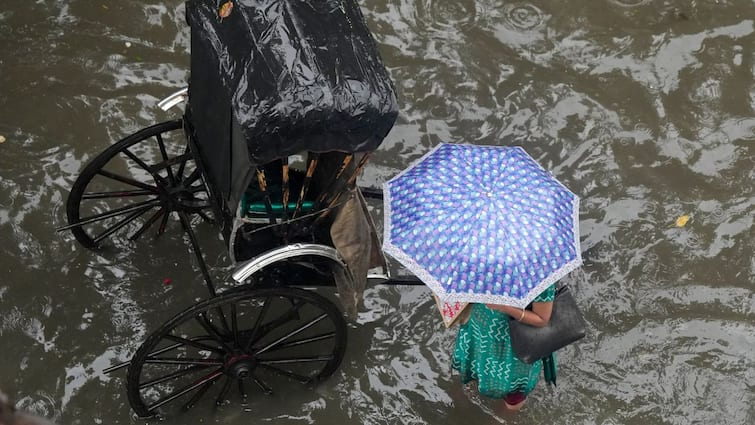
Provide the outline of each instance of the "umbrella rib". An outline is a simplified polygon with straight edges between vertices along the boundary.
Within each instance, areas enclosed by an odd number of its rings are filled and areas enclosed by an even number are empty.
[[[437,169],[420,167],[413,170],[418,173],[417,177],[424,175],[431,175],[430,179],[424,179],[425,183],[432,184],[432,187],[445,191],[455,191],[458,193],[467,193],[468,186],[464,184],[465,178],[450,178],[442,179],[433,177],[437,175]],[[439,168],[445,171],[457,168],[455,167],[450,167],[444,160]],[[464,158],[461,159],[470,165],[466,168],[462,168],[462,170],[468,170],[476,168],[474,164],[472,164]],[[468,173],[466,173],[462,176],[469,177]],[[453,173],[458,176],[460,173]]]
[[[483,188],[494,189],[498,187],[499,178],[505,175],[505,172],[499,172],[494,174],[494,178],[491,182],[487,182],[482,180],[481,176],[474,174],[468,174],[468,176],[474,178],[478,188]],[[462,155],[457,158],[467,164],[467,170],[473,170],[479,168],[479,164],[474,163],[468,159],[467,155]]]
[[[428,228],[435,229],[438,227],[438,223],[443,221],[449,213],[442,209],[439,208],[426,215],[418,217],[412,221],[411,228]],[[403,237],[396,238],[395,234],[391,239],[393,244],[398,247],[400,243],[404,241],[404,239],[410,238],[414,241],[415,236],[410,234],[399,235]]]
[[[467,164],[468,164],[468,170],[473,170],[477,168],[478,166],[473,163],[465,156],[461,156],[460,159]],[[485,182],[481,179],[479,175],[471,174],[468,176],[473,177],[480,188],[484,187]],[[496,176],[498,176],[502,175],[502,173],[500,173]],[[495,179],[493,183],[494,183],[498,182]],[[495,185],[492,186],[495,187]]]
[[[468,234],[468,238],[467,239],[463,245],[461,250],[459,250],[463,252],[467,252],[468,248],[471,244],[474,239],[473,236],[479,235],[480,231],[479,232],[480,226],[475,226],[477,227],[472,228]],[[454,270],[458,271],[460,269],[456,268]]]
[[[525,216],[533,221],[538,222],[548,227],[553,227],[553,222],[549,220],[544,216],[540,214],[528,212],[524,207],[520,210],[508,209],[508,210],[498,204],[498,202],[506,202],[499,200],[496,204],[499,210],[510,213],[515,212],[520,216]],[[512,197],[520,200],[528,198],[525,196],[516,196],[519,194],[525,194],[531,192],[523,188],[519,188],[508,193],[512,195]],[[519,205],[527,205],[521,202],[518,202]]]

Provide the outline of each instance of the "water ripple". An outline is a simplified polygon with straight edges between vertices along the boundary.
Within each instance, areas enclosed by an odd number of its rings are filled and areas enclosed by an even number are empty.
[[[425,0],[424,4],[418,2],[417,19],[424,22],[434,29],[440,29],[448,31],[456,31],[473,26],[477,17],[476,2],[467,0],[465,1],[449,2],[442,0]]]
[[[646,4],[650,2],[652,0],[607,0],[611,3],[622,7],[629,8],[631,8],[641,6]]]
[[[547,23],[551,17],[532,3],[522,3],[505,4],[502,8],[498,6],[494,9],[490,9],[489,15],[485,21],[494,32],[496,38],[505,45],[516,47],[521,55],[529,60],[539,63],[547,63],[551,58],[550,53],[554,47],[553,42],[546,34]]]
[[[508,3],[503,6],[503,11],[504,23],[512,29],[522,31],[532,31],[541,28],[545,22],[545,17],[542,11],[532,4],[526,3]]]

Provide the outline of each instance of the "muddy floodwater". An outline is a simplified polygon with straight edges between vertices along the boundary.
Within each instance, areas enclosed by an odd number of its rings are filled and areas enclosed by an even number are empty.
[[[336,374],[314,389],[290,388],[217,407],[211,402],[163,423],[380,424],[755,424],[755,233],[752,226],[755,213],[755,5],[751,0],[570,0],[566,1],[424,0],[360,0],[360,5],[396,87],[401,109],[398,121],[359,179],[359,185],[377,187],[440,141],[521,146],[581,198],[580,231],[584,267],[567,278],[590,326],[587,338],[559,353],[558,387],[539,385],[518,417],[504,414],[498,404],[462,387],[449,364],[456,331],[444,329],[426,287],[371,285],[356,321],[350,322],[346,357]],[[70,233],[54,231],[67,223],[65,199],[84,165],[117,140],[148,125],[179,117],[181,110],[162,112],[155,103],[188,83],[189,39],[182,1],[4,0],[0,12],[0,388],[15,396],[20,406],[65,424],[136,424],[127,399],[125,371],[104,375],[105,368],[128,360],[147,336],[178,311],[209,297],[191,249],[174,219],[161,239],[147,237],[115,249],[92,251],[80,246]],[[234,269],[215,226],[197,223],[196,230],[213,277],[225,288]],[[370,204],[379,228],[383,211],[378,201]]]

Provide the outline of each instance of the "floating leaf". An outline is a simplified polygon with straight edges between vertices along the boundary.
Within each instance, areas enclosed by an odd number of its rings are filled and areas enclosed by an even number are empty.
[[[231,1],[226,1],[220,8],[218,13],[221,19],[226,18],[230,15],[234,6],[233,2]]]
[[[4,143],[6,140],[6,138],[4,136],[0,135],[0,144]]]
[[[678,227],[683,227],[686,225],[690,218],[689,215],[681,215],[676,219],[675,224]]]

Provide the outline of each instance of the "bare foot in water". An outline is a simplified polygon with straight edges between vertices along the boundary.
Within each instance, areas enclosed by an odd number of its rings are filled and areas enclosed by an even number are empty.
[[[525,403],[524,399],[523,401],[520,402],[516,404],[510,404],[505,401],[504,400],[504,404],[506,411],[511,412],[519,412]]]
[[[509,412],[518,412],[523,406],[526,400],[526,394],[519,392],[514,392],[506,395],[503,399],[505,409]]]

